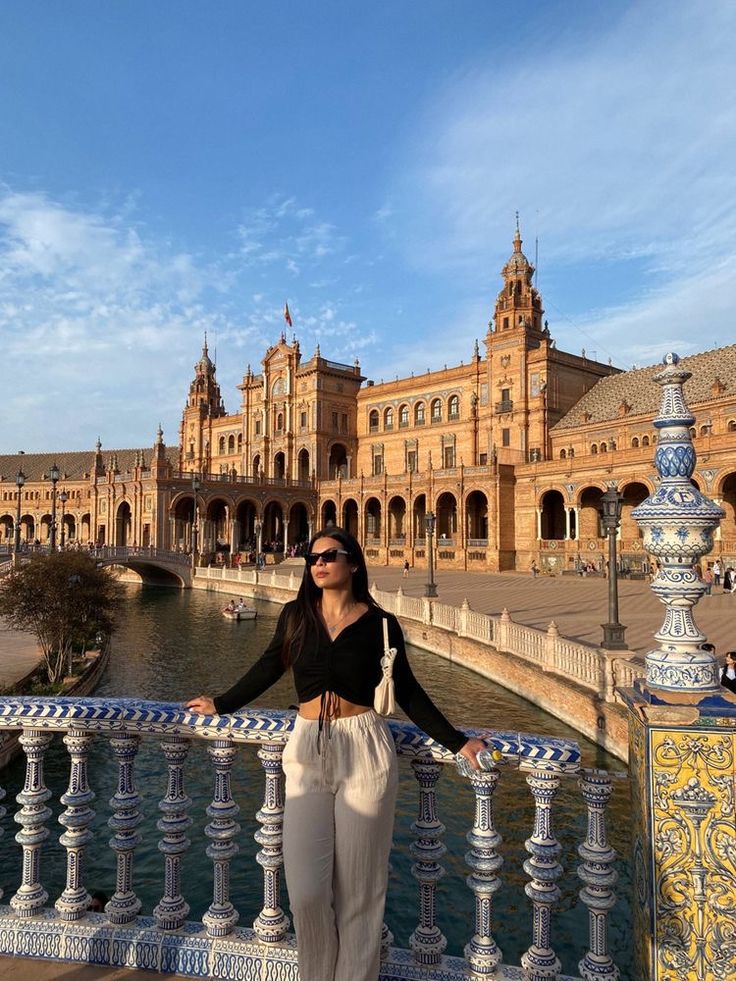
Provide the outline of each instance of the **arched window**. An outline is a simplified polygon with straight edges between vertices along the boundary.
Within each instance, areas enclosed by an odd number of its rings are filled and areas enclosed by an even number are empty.
[[[242,433],[239,433],[237,439],[237,446],[238,452],[242,452]]]
[[[409,423],[409,408],[407,404],[402,404],[399,409],[399,424],[400,428],[408,427]]]
[[[608,448],[606,442],[601,442],[599,449],[600,454],[601,453],[606,453]]]
[[[279,377],[274,381],[272,388],[272,396],[279,396],[283,394],[285,390],[285,382],[283,377]]]
[[[631,443],[632,448],[639,448],[640,443],[638,437],[633,437]]]
[[[460,409],[459,407],[460,403],[458,395],[452,395],[448,402],[448,418],[451,420],[457,420],[460,416]]]
[[[220,455],[225,455],[225,437],[220,435],[218,443],[218,451]]]
[[[231,454],[235,452],[235,437],[231,434],[228,439],[228,453]]]
[[[692,438],[695,439],[697,435],[696,431],[694,427],[691,427],[689,431]]]
[[[563,460],[567,458],[567,453],[565,449],[564,448],[560,450],[559,458]]]
[[[369,414],[369,432],[378,432],[379,426],[379,414],[378,410],[374,409]]]
[[[415,425],[425,425],[425,405],[423,402],[419,402],[415,405],[414,412],[414,417]]]
[[[442,403],[441,399],[437,398],[431,402],[431,422],[434,423],[442,421]]]
[[[710,426],[708,425],[704,425],[700,427],[700,435],[703,436],[708,436],[709,434]]]
[[[591,454],[595,455],[596,454],[598,453],[598,448],[597,444],[593,443],[591,446]]]
[[[732,419],[728,421],[727,428],[728,432],[736,432],[736,420]]]
[[[278,413],[277,417],[276,424],[277,431],[283,431],[284,425],[284,417],[283,413]]]
[[[650,444],[650,440],[648,435],[644,435],[642,438],[641,443],[642,447],[648,447]]]
[[[384,413],[384,430],[392,430],[394,427],[394,412],[392,407],[387,407]]]

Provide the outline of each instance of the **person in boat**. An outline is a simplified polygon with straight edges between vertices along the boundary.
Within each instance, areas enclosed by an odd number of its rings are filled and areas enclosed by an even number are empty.
[[[188,710],[205,715],[230,713],[259,697],[291,668],[299,699],[298,715],[283,755],[286,790],[283,837],[285,875],[297,938],[300,981],[378,981],[380,962],[380,946],[398,782],[396,751],[389,726],[373,709],[374,692],[382,677],[381,661],[384,651],[384,619],[387,624],[389,646],[396,649],[393,674],[397,702],[416,724],[448,749],[465,757],[478,770],[477,755],[486,744],[454,728],[426,694],[411,671],[398,619],[382,610],[370,594],[365,558],[354,536],[332,527],[315,535],[309,544],[303,577],[296,599],[283,608],[273,638],[259,660],[227,691],[213,698],[202,694],[186,702]]]
[[[224,612],[228,612],[229,613],[234,612],[236,611],[236,607],[234,601],[231,599],[227,605],[224,609]]]
[[[246,605],[243,598],[241,596],[235,610],[239,611],[237,612],[241,612],[246,609]]]

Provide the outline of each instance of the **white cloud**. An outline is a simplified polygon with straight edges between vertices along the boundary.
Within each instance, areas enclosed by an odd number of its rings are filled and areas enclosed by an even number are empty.
[[[736,299],[733,278],[725,273],[720,282],[729,288],[729,304],[699,288],[703,278],[734,255],[736,236],[736,99],[736,60],[733,56],[736,6],[721,1],[709,6],[706,16],[701,4],[640,2],[619,9],[587,35],[549,35],[538,49],[466,71],[439,93],[419,122],[406,149],[405,167],[390,189],[395,208],[391,229],[404,228],[403,255],[417,269],[435,274],[452,270],[475,286],[502,264],[513,229],[513,213],[519,208],[528,246],[536,233],[541,236],[546,275],[561,283],[567,270],[615,262],[622,271],[616,286],[626,315],[618,318],[618,344],[634,345],[643,328],[655,329],[645,318],[665,309],[659,290],[668,291],[701,320],[711,323],[721,344],[730,340],[732,327],[728,311]]]

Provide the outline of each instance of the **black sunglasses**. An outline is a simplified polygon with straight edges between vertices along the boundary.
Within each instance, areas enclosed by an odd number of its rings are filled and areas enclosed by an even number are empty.
[[[305,555],[305,560],[308,567],[311,567],[317,564],[318,560],[322,559],[326,563],[332,563],[336,561],[339,553],[347,556],[351,553],[343,549],[334,548],[318,553],[309,553]]]

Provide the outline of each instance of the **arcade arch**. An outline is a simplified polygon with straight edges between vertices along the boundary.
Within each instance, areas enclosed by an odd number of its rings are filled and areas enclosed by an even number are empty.
[[[303,482],[307,482],[310,477],[310,456],[309,451],[304,447],[299,453],[297,459],[297,479]]]
[[[485,544],[488,539],[488,502],[486,494],[477,490],[471,492],[466,499],[466,523],[468,540]]]
[[[389,542],[398,544],[406,541],[406,502],[401,496],[393,496],[388,503],[388,526]]]
[[[328,471],[329,479],[337,479],[341,476],[344,480],[349,477],[348,468],[347,449],[342,443],[334,443],[329,450]]]
[[[331,500],[328,500],[323,503],[321,510],[321,528],[326,528],[332,526],[337,526],[337,512],[335,502]]]
[[[438,540],[441,538],[450,539],[454,539],[457,531],[457,501],[454,495],[449,492],[444,492],[437,498],[436,513],[436,536]]]
[[[343,502],[342,513],[342,528],[352,535],[357,539],[359,535],[359,512],[357,502],[351,498]]]
[[[644,537],[637,523],[632,516],[632,511],[648,497],[650,492],[646,485],[638,481],[633,481],[619,489],[623,496],[620,530],[621,539],[638,539]]]
[[[371,497],[365,502],[364,516],[365,538],[366,542],[370,540],[375,541],[380,539],[382,530],[382,514],[381,503],[376,497]]]
[[[115,540],[114,544],[119,547],[125,546],[133,544],[132,537],[132,514],[130,504],[124,500],[119,505],[116,512],[115,529]]]
[[[564,500],[560,491],[552,489],[545,492],[541,500],[541,539],[546,540],[564,540],[566,531],[566,524]]]

